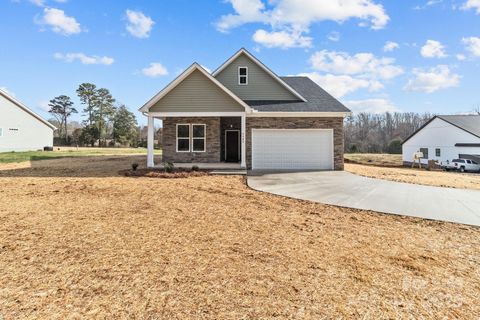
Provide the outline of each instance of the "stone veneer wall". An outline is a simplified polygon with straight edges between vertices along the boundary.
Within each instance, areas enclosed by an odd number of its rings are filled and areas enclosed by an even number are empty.
[[[317,118],[289,117],[247,117],[246,126],[246,159],[248,169],[251,169],[252,161],[251,149],[252,131],[253,128],[262,129],[308,129],[312,128],[321,129],[333,129],[334,133],[334,170],[344,170],[344,143],[343,122],[343,118],[339,117],[321,117]]]
[[[203,163],[214,162],[220,162],[221,158],[220,133],[220,117],[171,117],[166,119],[163,121],[162,144],[162,161],[167,162],[167,161],[184,163],[193,162],[199,162]],[[206,124],[206,147],[205,152],[176,152],[176,124]]]

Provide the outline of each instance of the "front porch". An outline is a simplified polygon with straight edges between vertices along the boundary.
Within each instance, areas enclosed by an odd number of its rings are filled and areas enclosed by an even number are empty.
[[[246,143],[245,139],[246,125],[246,116],[244,112],[202,113],[148,113],[147,160],[147,167],[161,167],[162,163],[156,164],[153,155],[154,123],[155,118],[163,121],[162,139],[160,143],[162,148],[162,158],[161,163],[172,162],[176,167],[185,168],[191,168],[194,164],[203,169],[226,170],[246,169]]]

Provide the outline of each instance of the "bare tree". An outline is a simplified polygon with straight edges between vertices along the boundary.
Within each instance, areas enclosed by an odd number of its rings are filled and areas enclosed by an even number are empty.
[[[476,104],[478,105],[474,105],[473,110],[473,112],[477,114],[478,115],[480,115],[480,104]]]
[[[360,113],[347,117],[344,122],[345,138],[345,152],[366,152],[371,153],[390,152],[394,152],[398,153],[401,148],[401,142],[417,130],[434,115],[427,113],[423,114],[411,113],[387,113],[382,114]]]

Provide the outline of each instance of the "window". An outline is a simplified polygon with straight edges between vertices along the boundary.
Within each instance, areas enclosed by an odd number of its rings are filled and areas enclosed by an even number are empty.
[[[420,148],[420,152],[424,153],[423,154],[423,159],[428,159],[428,148]]]
[[[190,125],[188,124],[177,124],[176,129],[177,132],[176,145],[177,152],[189,152],[190,150]]]
[[[0,128],[0,137],[4,136],[3,135],[3,128]]]
[[[248,83],[248,68],[246,67],[239,67],[238,70],[238,84],[241,85],[247,85]]]
[[[440,148],[436,148],[435,151],[436,157],[441,157],[441,149]]]
[[[207,127],[203,124],[192,124],[192,151],[195,152],[205,152],[205,138],[206,140],[205,133],[205,127]]]
[[[205,152],[206,148],[206,124],[177,124],[176,129],[176,152]]]

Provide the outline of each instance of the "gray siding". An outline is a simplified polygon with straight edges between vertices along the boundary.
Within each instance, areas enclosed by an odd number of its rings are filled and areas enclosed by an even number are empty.
[[[300,100],[298,98],[249,58],[245,54],[241,54],[240,56],[218,74],[216,75],[216,79],[243,100]],[[248,67],[248,85],[238,85],[238,67],[243,66]]]
[[[199,71],[195,70],[163,98],[150,108],[149,112],[242,112],[246,110],[242,106]]]

